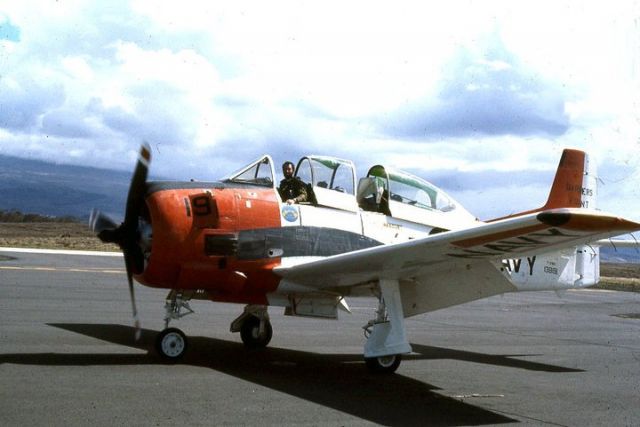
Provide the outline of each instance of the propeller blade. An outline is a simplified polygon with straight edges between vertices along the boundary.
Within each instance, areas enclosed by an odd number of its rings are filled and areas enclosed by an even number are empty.
[[[89,225],[93,231],[97,234],[105,230],[114,230],[119,226],[116,222],[108,216],[97,209],[92,209],[89,220]]]
[[[135,169],[132,178],[127,199],[124,223],[122,224],[123,240],[121,245],[124,255],[133,314],[135,330],[135,339],[138,341],[141,335],[140,322],[138,317],[134,291],[133,274],[142,271],[144,264],[144,260],[142,252],[137,243],[137,231],[139,223],[139,218],[144,203],[146,191],[146,182],[151,155],[150,147],[146,142],[142,144]]]
[[[135,298],[133,275],[141,273],[144,268],[144,256],[139,244],[139,235],[138,231],[139,221],[145,201],[146,189],[146,182],[151,155],[150,146],[145,142],[141,147],[137,163],[131,181],[127,198],[124,222],[118,226],[113,220],[106,215],[94,209],[91,214],[89,223],[92,229],[103,242],[117,243],[123,251],[135,328],[135,339],[139,341],[141,334],[140,322],[138,316]]]
[[[138,224],[138,217],[142,208],[146,191],[146,181],[148,173],[148,169],[151,158],[150,146],[145,141],[141,147],[136,166],[131,182],[127,199],[124,224],[124,228],[129,232],[136,231]]]
[[[132,276],[131,267],[127,257],[125,255],[125,263],[127,274],[128,285],[129,289],[130,297],[132,305],[132,312],[134,321],[135,335],[135,340],[138,341],[141,336],[141,327],[140,322],[138,316],[136,303],[135,298],[134,284]]]

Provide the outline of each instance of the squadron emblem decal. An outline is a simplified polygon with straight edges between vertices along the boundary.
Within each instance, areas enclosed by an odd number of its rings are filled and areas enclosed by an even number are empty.
[[[289,222],[295,222],[297,221],[299,216],[298,212],[297,207],[287,205],[283,207],[281,212],[284,219]]]

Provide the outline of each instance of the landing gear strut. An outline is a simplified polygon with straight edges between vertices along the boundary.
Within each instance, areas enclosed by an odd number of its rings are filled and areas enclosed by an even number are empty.
[[[240,332],[241,338],[244,344],[248,348],[263,348],[267,346],[271,339],[273,333],[266,306],[254,305],[247,305],[243,313],[236,319],[232,323],[230,328],[231,332]]]

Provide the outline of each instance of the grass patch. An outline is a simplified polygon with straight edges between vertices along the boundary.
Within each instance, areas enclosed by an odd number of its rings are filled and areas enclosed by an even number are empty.
[[[120,251],[119,247],[114,244],[105,244],[99,240],[86,224],[74,222],[63,223],[49,222],[33,222],[31,223],[0,223],[0,247],[9,247],[53,249],[108,251]]]

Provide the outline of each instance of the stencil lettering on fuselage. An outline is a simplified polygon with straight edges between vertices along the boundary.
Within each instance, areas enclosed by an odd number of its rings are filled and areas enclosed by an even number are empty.
[[[520,258],[521,259],[506,259],[502,260],[502,265],[508,272],[519,273],[524,259]],[[528,268],[528,273],[530,276],[533,275],[533,271],[536,260],[536,255],[531,257],[526,257],[527,264]]]

